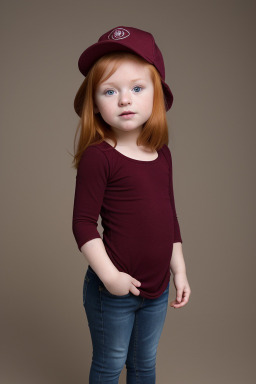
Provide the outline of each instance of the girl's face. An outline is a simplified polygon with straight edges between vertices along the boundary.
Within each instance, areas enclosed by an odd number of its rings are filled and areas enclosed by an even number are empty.
[[[100,113],[104,121],[111,126],[114,131],[118,134],[121,131],[128,131],[141,130],[143,124],[148,120],[151,115],[153,107],[154,86],[150,74],[149,69],[141,63],[137,63],[131,60],[128,60],[119,66],[115,73],[105,81],[98,86],[95,93],[95,100],[96,106],[94,110],[95,113],[101,112]],[[133,113],[123,115],[121,114],[128,111]]]

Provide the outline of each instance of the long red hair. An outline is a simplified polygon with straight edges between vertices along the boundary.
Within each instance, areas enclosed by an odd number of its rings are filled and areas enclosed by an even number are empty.
[[[154,93],[153,108],[151,116],[145,123],[141,132],[137,140],[137,145],[145,146],[153,151],[161,148],[164,144],[168,144],[168,128],[166,114],[164,95],[159,72],[154,66],[139,56],[130,52],[116,51],[103,56],[93,65],[79,89],[76,95],[74,103],[79,100],[81,107],[80,115],[81,117],[78,124],[74,140],[74,151],[73,168],[77,169],[82,155],[84,151],[89,145],[101,143],[106,137],[113,140],[116,147],[117,141],[114,133],[106,122],[102,118],[100,114],[94,114],[94,108],[95,104],[94,97],[95,90],[100,83],[108,79],[117,69],[119,65],[127,59],[131,59],[143,64],[149,68],[151,77],[154,87]],[[105,72],[111,63],[112,68],[108,75],[104,77]],[[76,148],[76,139],[79,132],[80,132],[78,143]]]

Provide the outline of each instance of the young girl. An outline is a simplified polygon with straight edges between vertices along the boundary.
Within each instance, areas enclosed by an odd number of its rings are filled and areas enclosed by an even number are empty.
[[[83,303],[87,316],[93,347],[93,355],[89,379],[89,383],[117,383],[124,364],[127,369],[127,383],[155,383],[156,377],[155,370],[157,349],[166,316],[171,270],[176,290],[176,299],[170,305],[174,308],[180,308],[188,302],[191,292],[187,278],[182,249],[182,240],[174,202],[171,153],[168,147],[168,132],[166,113],[172,106],[173,95],[165,80],[164,60],[161,53],[150,33],[131,27],[120,26],[109,31],[99,38],[98,42],[86,49],[79,58],[79,69],[85,78],[75,97],[74,106],[79,118],[80,135],[74,159],[74,166],[77,170],[72,229],[78,248],[82,252],[89,264],[83,284]],[[102,240],[97,228],[99,214],[104,231]]]

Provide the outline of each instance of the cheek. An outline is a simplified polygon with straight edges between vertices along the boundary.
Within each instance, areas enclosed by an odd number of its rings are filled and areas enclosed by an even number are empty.
[[[105,104],[101,106],[102,114],[106,115],[107,116],[111,115],[113,109],[110,103],[106,104]]]
[[[148,98],[148,102],[150,105],[154,105],[153,104],[154,95],[152,94],[150,94]]]
[[[105,103],[103,102],[101,101],[103,100],[96,99],[96,104],[98,108],[101,113],[105,113],[106,110],[107,112],[107,108]]]
[[[145,99],[144,102],[144,106],[148,106],[147,107],[148,110],[152,110],[153,106],[154,96],[152,93],[149,93]]]
[[[115,113],[115,112],[112,105],[109,103],[104,103],[100,105],[100,110],[102,118],[107,122],[110,123],[110,122],[113,117]]]

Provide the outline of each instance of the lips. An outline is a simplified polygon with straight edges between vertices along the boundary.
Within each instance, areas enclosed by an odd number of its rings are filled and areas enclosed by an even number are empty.
[[[125,111],[121,114],[120,115],[120,116],[132,114],[134,114],[134,112],[130,111]]]

